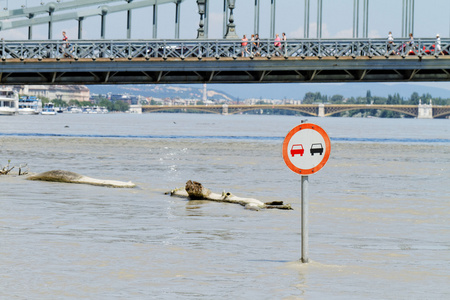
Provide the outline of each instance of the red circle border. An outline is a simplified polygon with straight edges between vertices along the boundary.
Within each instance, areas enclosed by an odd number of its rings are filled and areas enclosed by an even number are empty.
[[[284,140],[283,145],[283,158],[285,163],[292,171],[301,175],[309,175],[313,174],[317,172],[325,165],[329,158],[331,150],[331,145],[329,137],[327,133],[319,126],[315,124],[309,123],[304,123],[293,128],[287,135]],[[313,168],[309,169],[301,169],[295,166],[290,160],[288,154],[288,146],[289,142],[293,135],[299,131],[306,129],[311,129],[317,131],[322,137],[325,141],[326,149],[324,156],[322,160],[318,165]]]

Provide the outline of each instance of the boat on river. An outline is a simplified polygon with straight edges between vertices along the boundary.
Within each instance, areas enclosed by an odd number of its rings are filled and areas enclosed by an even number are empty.
[[[19,101],[18,93],[13,90],[10,88],[0,88],[0,115],[18,115]]]
[[[23,96],[19,98],[19,111],[18,109],[19,114],[25,115],[29,115],[40,114],[42,111],[42,103],[40,99],[34,96]]]
[[[56,111],[53,103],[51,102],[45,104],[42,110],[42,115],[56,115]]]

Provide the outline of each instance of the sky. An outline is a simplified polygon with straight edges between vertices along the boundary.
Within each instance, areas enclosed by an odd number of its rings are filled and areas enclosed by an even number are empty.
[[[438,32],[443,39],[450,36],[450,0],[415,0],[415,16],[414,37],[434,37]],[[369,6],[369,38],[385,38],[390,30],[395,36],[400,37],[402,29],[402,6],[403,0],[371,0]],[[323,11],[322,38],[351,38],[353,30],[353,0],[323,0]],[[286,32],[288,38],[303,38],[304,28],[304,0],[276,0],[275,32]],[[254,0],[236,0],[236,7],[234,11],[236,31],[240,37],[244,34],[251,35],[254,31]],[[181,28],[180,37],[189,39],[196,37],[199,19],[197,4],[195,0],[184,0],[181,5]],[[147,39],[152,38],[152,7],[133,10],[132,38],[139,39]],[[158,31],[158,38],[165,39],[174,38],[175,29],[174,25],[175,11],[175,4],[165,4],[159,6]],[[209,0],[209,38],[221,38],[223,34],[223,0]],[[126,12],[122,12],[107,15],[106,38],[112,39],[126,38]],[[270,34],[270,0],[260,0],[260,36],[267,39]],[[17,9],[23,5],[27,7],[40,6],[41,1],[46,4],[57,0],[0,0],[0,9]],[[100,17],[90,17],[85,20],[83,38],[88,39],[98,39],[100,35]],[[61,30],[66,30],[73,40],[77,35],[77,20],[54,23],[54,39],[59,39]],[[310,0],[310,37],[316,37],[317,19],[317,0]],[[27,27],[15,30],[0,31],[1,38],[9,39],[27,39]],[[33,39],[47,39],[47,25],[36,25],[33,30]],[[360,22],[359,31],[361,37],[362,31],[362,12],[363,0],[360,0]],[[74,0],[59,0],[63,2],[69,2]]]
[[[450,37],[450,0],[415,0],[414,33],[416,39],[422,37],[435,37],[438,32],[443,39]],[[386,38],[389,31],[393,32],[394,37],[400,38],[402,30],[402,4],[404,0],[370,0],[369,9],[369,21],[368,32],[369,38]],[[351,38],[353,31],[353,6],[354,0],[323,0],[322,38]],[[276,0],[275,33],[285,32],[288,38],[304,38],[304,0]],[[254,33],[254,0],[236,0],[236,7],[234,11],[236,31],[240,37],[244,34],[248,36]],[[180,38],[195,39],[199,21],[198,8],[195,0],[184,0],[181,5],[181,21]],[[152,7],[139,9],[133,10],[131,39],[152,39]],[[172,39],[175,35],[174,19],[175,15],[175,5],[171,4],[159,5],[158,30],[158,39]],[[208,38],[223,38],[223,0],[209,0],[209,33]],[[120,12],[107,15],[106,20],[106,39],[126,39],[126,12]],[[260,17],[259,34],[261,38],[270,38],[270,0],[260,0]],[[63,30],[68,33],[69,39],[73,40],[77,38],[78,23],[75,19],[71,21],[55,22],[53,26],[53,39],[60,39]],[[100,39],[100,16],[86,18],[83,24],[83,39]],[[27,7],[40,6],[41,1],[46,4],[57,0],[0,0],[0,10],[7,9],[17,9],[23,5]],[[6,40],[26,40],[28,29],[23,27],[19,29],[0,31],[0,37]],[[310,0],[310,37],[315,39],[317,24],[317,0]],[[33,40],[47,40],[48,25],[44,24],[33,26]],[[450,83],[431,83],[419,83],[426,86],[443,88],[450,90]],[[362,38],[362,30],[363,0],[360,0],[360,17],[359,33]],[[59,0],[63,2],[69,2],[74,0]]]

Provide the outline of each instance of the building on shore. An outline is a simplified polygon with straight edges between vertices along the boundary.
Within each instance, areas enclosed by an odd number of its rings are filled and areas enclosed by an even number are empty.
[[[68,102],[71,100],[77,100],[81,102],[90,100],[90,91],[86,86],[82,85],[22,85],[13,87],[22,95],[34,96],[39,97],[45,97],[49,99],[49,100],[58,99]]]

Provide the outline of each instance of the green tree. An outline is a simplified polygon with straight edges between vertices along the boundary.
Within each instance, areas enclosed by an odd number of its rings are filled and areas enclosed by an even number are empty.
[[[344,97],[341,95],[333,95],[330,100],[333,103],[338,104],[343,102]]]
[[[63,101],[65,100],[57,99],[53,99],[52,101],[55,107],[66,107],[68,106],[67,102]]]
[[[418,93],[416,92],[414,92],[411,96],[410,101],[409,99],[409,104],[412,105],[418,105],[419,103],[420,98]]]
[[[367,104],[371,104],[373,99],[372,98],[371,92],[369,89],[366,93],[366,102]]]

